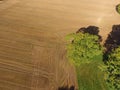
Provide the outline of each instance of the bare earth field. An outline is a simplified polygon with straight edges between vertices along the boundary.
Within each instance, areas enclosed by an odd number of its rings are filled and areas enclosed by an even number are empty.
[[[68,34],[75,31],[81,27],[85,27],[91,25],[95,25],[100,27],[100,34],[105,38],[107,34],[111,31],[112,24],[120,24],[120,16],[115,10],[115,6],[119,3],[119,0],[73,0],[17,0],[4,0],[0,2],[0,90],[56,90],[60,87],[68,85],[69,86],[73,85],[77,88],[76,76],[75,71],[73,66],[69,64],[66,58],[66,54],[64,37]]]

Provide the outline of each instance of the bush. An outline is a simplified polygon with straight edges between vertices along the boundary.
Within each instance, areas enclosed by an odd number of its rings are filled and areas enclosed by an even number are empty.
[[[120,14],[120,5],[119,3],[116,7],[116,11]]]
[[[107,68],[104,68],[105,72],[106,72],[105,79],[110,87],[111,88],[113,88],[115,90],[120,90],[120,47],[118,48],[110,54],[108,56],[108,60],[105,67]]]
[[[99,55],[101,58],[102,53],[102,49],[100,44],[99,43],[99,37],[95,35],[91,35],[87,33],[82,33],[81,32],[74,34],[74,33],[67,36],[67,39],[73,42],[71,43],[72,42],[68,43],[67,48],[68,57],[70,60],[71,61],[76,65],[78,66],[82,63],[88,63],[94,60],[95,60],[99,59]]]

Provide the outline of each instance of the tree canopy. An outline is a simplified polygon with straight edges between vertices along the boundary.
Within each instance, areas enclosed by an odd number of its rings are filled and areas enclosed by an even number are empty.
[[[72,42],[68,43],[67,48],[68,58],[76,65],[80,65],[82,63],[88,63],[94,60],[96,60],[96,57],[100,58],[99,56],[103,55],[102,54],[102,50],[101,46],[98,41],[99,37],[95,35],[91,35],[88,33],[83,33],[79,32],[79,33],[74,34],[76,33],[74,33],[67,36],[67,39],[73,42],[71,43]]]
[[[116,7],[116,11],[120,14],[120,5],[119,3]]]
[[[108,56],[108,61],[107,62],[105,72],[106,70],[106,76],[105,74],[106,77],[105,78],[109,86],[115,90],[120,90],[120,47],[118,48],[110,54]]]

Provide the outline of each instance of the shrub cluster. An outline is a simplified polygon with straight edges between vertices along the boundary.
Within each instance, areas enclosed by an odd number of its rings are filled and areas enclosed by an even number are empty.
[[[120,90],[120,47],[118,48],[110,54],[108,56],[108,60],[106,64],[105,73],[106,71],[105,78],[109,86],[115,90]]]
[[[97,33],[99,33],[99,28],[95,26],[90,26],[86,28],[85,27],[81,28],[75,33],[71,34],[67,36],[67,39],[71,41],[72,42],[68,43],[67,49],[68,57],[74,64],[74,65],[78,66],[82,63],[90,63],[92,61],[98,60],[102,60],[101,56],[104,56],[103,61],[106,61],[104,66],[106,67],[102,68],[105,72],[105,79],[108,85],[115,90],[120,90],[120,25],[113,25],[112,30],[108,36],[105,42],[104,46],[106,49],[106,51],[103,51],[103,47],[100,43],[102,40],[101,36]]]
[[[120,14],[120,5],[119,3],[116,7],[116,11]]]

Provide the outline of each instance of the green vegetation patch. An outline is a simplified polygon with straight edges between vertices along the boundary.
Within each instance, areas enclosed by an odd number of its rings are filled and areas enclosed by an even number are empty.
[[[108,36],[107,41],[106,39],[104,46],[100,45],[101,37],[102,36],[98,35],[98,30],[96,27],[92,26],[91,26],[87,28],[82,28],[78,31],[75,33],[69,35],[65,38],[68,40],[67,49],[67,53],[69,61],[75,65],[77,74],[79,90],[120,90],[120,37],[119,31],[120,33],[120,25],[114,25],[112,29],[113,29]],[[120,5],[118,5],[118,10],[120,14]],[[106,48],[104,52],[103,46]],[[95,31],[97,30],[97,35],[96,33],[94,34]]]
[[[116,7],[116,11],[120,14],[120,5],[119,3]]]
[[[78,33],[74,34],[74,33],[67,36],[67,40],[70,40],[70,43],[68,43],[67,48],[67,53],[69,60],[73,63],[74,63],[75,66],[78,66],[82,63],[90,63],[91,61],[98,60],[100,57],[100,61],[102,59],[101,56],[103,55],[102,52],[102,48],[100,44],[98,42],[98,36],[94,35],[91,35],[87,33],[83,34],[84,33]]]
[[[104,69],[106,73],[105,75],[105,79],[107,82],[110,88],[113,88],[113,90],[120,90],[120,47],[118,48],[110,54],[108,56],[108,60],[105,67],[103,67],[103,71]]]
[[[112,90],[108,88],[110,87],[107,87],[107,85],[104,79],[104,73],[100,70],[98,66],[101,64],[103,65],[102,59],[101,61],[96,61],[86,64],[82,64],[78,67],[76,67],[77,75],[78,80],[79,90],[108,90]]]
[[[76,33],[71,34],[66,37],[69,42],[68,41],[67,50],[68,57],[70,61],[71,62],[75,65],[77,74],[79,90],[109,90],[104,79],[104,74],[98,67],[101,63],[103,66],[103,61],[102,63],[103,57],[103,49],[99,42],[99,37],[96,35],[92,35],[88,33],[84,33],[84,34],[80,32],[75,34]]]

